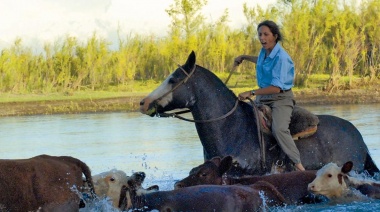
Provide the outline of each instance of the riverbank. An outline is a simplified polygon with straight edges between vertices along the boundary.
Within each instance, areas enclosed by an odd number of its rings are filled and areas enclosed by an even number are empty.
[[[139,103],[144,96],[144,95],[122,96],[118,97],[93,99],[94,98],[82,99],[58,100],[34,101],[28,101],[20,102],[16,101],[10,102],[0,102],[0,116],[10,116],[33,115],[66,114],[85,113],[108,112],[133,112],[139,110]],[[361,104],[380,103],[380,90],[375,89],[367,90],[362,90],[349,90],[330,93],[316,90],[300,91],[294,91],[295,97],[298,105],[302,106],[305,105],[322,105],[345,104]]]

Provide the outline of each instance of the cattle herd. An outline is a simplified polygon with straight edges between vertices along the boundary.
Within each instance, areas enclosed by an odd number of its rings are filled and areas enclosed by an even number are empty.
[[[40,155],[32,158],[12,160],[0,159],[0,211],[78,211],[94,200],[105,197],[119,211],[149,211],[153,210],[166,211],[264,211],[271,207],[281,207],[287,205],[314,204],[326,201],[343,202],[372,198],[380,199],[380,183],[370,178],[356,177],[351,171],[354,164],[348,161],[340,167],[334,163],[327,164],[319,170],[297,171],[282,173],[274,173],[261,176],[257,175],[236,177],[227,174],[233,165],[233,160],[231,156],[213,158],[194,168],[189,172],[189,176],[175,183],[173,190],[165,191],[159,191],[157,184],[147,188],[142,187],[145,177],[145,172],[136,172],[129,176],[123,171],[114,169],[96,175],[92,175],[89,167],[79,159],[67,156],[58,156]]]

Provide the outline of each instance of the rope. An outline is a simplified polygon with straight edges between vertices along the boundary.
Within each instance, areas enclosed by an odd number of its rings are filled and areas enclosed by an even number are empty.
[[[233,66],[233,67],[230,72],[229,75],[225,81],[224,83],[226,86],[229,80],[232,75],[232,73],[236,70],[238,66]]]
[[[260,128],[259,112],[257,106],[253,100],[249,98],[247,98],[251,103],[253,107],[255,115],[256,122],[258,134],[259,143],[261,152],[261,165],[264,170],[267,171],[266,162],[265,164],[266,158],[266,153],[265,149],[266,149],[265,145],[265,141],[264,138],[263,133]]]

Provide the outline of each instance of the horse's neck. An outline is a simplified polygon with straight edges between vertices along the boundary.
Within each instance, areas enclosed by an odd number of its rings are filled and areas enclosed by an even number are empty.
[[[195,102],[191,109],[193,117],[196,119],[203,119],[201,120],[211,119],[222,116],[233,110],[235,104],[237,99],[231,92],[228,88],[215,88],[218,86],[208,85],[210,86],[200,88],[197,92],[199,92],[196,95],[197,97]]]
[[[204,121],[200,123],[196,123],[198,129],[206,128],[210,132],[214,130],[220,131],[229,129],[222,129],[228,127],[230,128],[233,124],[237,122],[241,122],[246,123],[243,119],[238,120],[237,117],[242,117],[236,114],[241,113],[240,103],[235,109],[236,100],[232,99],[228,100],[221,100],[217,98],[213,98],[206,101],[198,102],[191,110],[194,120],[200,120]],[[209,137],[216,136],[219,134],[207,133]],[[207,125],[202,123],[207,122]],[[230,124],[223,124],[228,122]]]

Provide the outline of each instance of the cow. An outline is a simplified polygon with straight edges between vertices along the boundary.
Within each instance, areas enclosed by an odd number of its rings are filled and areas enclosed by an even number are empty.
[[[115,208],[117,208],[119,203],[120,191],[121,187],[126,184],[127,184],[128,177],[126,173],[124,171],[116,169],[111,169],[113,170],[106,171],[92,176],[93,181],[95,190],[96,191],[96,195],[101,198],[108,198],[112,203]]]
[[[354,190],[358,191],[362,194],[368,197],[376,199],[380,199],[380,182],[372,180],[366,179],[361,179],[357,177],[350,176],[349,173],[352,169],[354,162],[348,161],[341,166],[341,167],[336,164],[332,162],[327,164],[317,171],[316,177],[308,186],[308,190],[316,194],[321,194],[327,197],[327,198],[335,200],[341,198],[351,197],[356,194]],[[359,200],[362,197],[357,196]]]
[[[88,166],[83,162],[76,158],[68,156],[59,156],[39,155],[28,159],[0,159],[0,208],[3,211],[62,211],[63,207],[70,211],[78,211],[80,207],[84,207],[83,203],[80,198],[81,192],[85,190],[83,187],[82,173],[85,177],[92,195],[95,191],[93,187],[91,172]]]
[[[221,186],[219,185],[200,185],[176,190],[166,191],[152,191],[148,189],[140,189],[141,187],[142,181],[135,181],[129,180],[127,185],[123,186],[120,192],[120,202],[119,206],[121,210],[128,210],[149,211],[153,210],[166,211],[264,211],[267,206],[282,206],[287,202],[284,198],[271,184],[262,181],[250,186],[236,185]]]
[[[259,181],[265,181],[271,184],[284,196],[288,203],[293,204],[316,203],[325,201],[325,197],[317,197],[308,191],[308,184],[314,180],[316,172],[315,170],[303,171],[297,171],[282,173],[259,176],[260,175],[250,175],[239,177],[234,177],[226,176],[225,174],[233,165],[233,160],[231,156],[227,156],[223,158],[215,157],[194,168],[190,171],[189,176],[175,183],[174,189],[178,189],[191,186],[211,184],[212,185],[217,185],[228,184],[226,185],[239,184],[248,185],[253,184]]]

